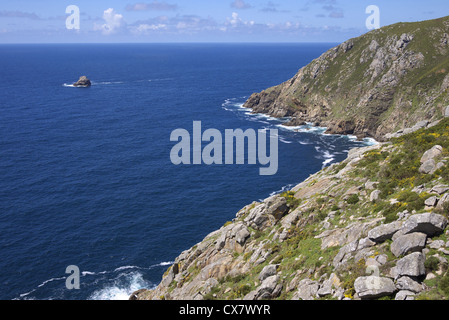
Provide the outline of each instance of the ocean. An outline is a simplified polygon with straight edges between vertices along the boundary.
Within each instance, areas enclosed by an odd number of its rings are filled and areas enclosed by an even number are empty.
[[[349,149],[373,143],[369,141],[356,141],[354,137],[325,135],[324,129],[305,126],[293,129],[281,125],[286,120],[253,114],[241,106],[250,95],[288,80],[300,69],[334,45],[327,44],[86,44],[0,45],[0,168],[0,299],[110,300],[127,298],[134,290],[154,287],[177,256],[234,217],[243,206],[290,188],[325,166],[344,160]],[[203,128],[228,129],[279,129],[279,169],[273,176],[259,176],[259,165],[174,165],[170,160],[170,151],[175,144],[169,140],[172,130],[183,128],[191,132],[193,121],[201,121]],[[76,265],[80,271],[80,288],[69,290],[66,286],[66,267]],[[84,74],[93,82],[91,88],[78,88],[71,86]]]

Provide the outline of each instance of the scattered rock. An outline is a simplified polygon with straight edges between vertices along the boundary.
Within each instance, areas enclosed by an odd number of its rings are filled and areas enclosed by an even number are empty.
[[[427,161],[432,160],[441,155],[443,151],[443,150],[442,146],[438,145],[435,145],[435,146],[425,152],[420,161],[421,163],[425,163]]]
[[[261,204],[255,207],[250,211],[248,216],[244,220],[247,224],[257,230],[262,230],[269,226],[272,226],[278,222],[289,210],[286,199],[278,194],[267,199]]]
[[[320,288],[319,283],[310,279],[304,279],[299,282],[297,291],[292,298],[292,300],[313,300],[316,298],[319,288]]]
[[[275,297],[279,294],[282,289],[282,285],[279,283],[280,277],[276,274],[265,279],[262,283],[256,290],[252,291],[245,296],[242,300],[258,300],[271,299]]]
[[[439,199],[437,198],[439,197],[433,196],[425,200],[425,205],[427,210],[430,210],[437,205]]]
[[[404,255],[408,253],[421,251],[425,247],[426,243],[427,235],[423,233],[416,232],[414,233],[406,234],[399,237],[393,241],[390,248],[392,253],[397,257]]]
[[[407,219],[402,228],[403,233],[406,234],[416,232],[421,232],[426,234],[430,237],[441,234],[445,229],[448,223],[448,219],[441,215],[433,213],[424,213],[422,214],[418,214],[412,215]]]
[[[445,185],[436,185],[438,186],[434,186],[431,190],[430,193],[438,193],[436,194],[441,195],[449,191],[449,186]]]
[[[365,189],[370,190],[374,190],[378,184],[378,182],[373,182],[369,181],[365,183]]]
[[[445,246],[445,242],[442,240],[435,240],[430,243],[428,247],[432,249],[439,249]]]
[[[370,196],[370,200],[371,202],[375,202],[375,201],[379,200],[381,192],[380,190],[375,190],[371,192]]]
[[[393,282],[390,278],[374,276],[368,276],[366,277],[360,277],[355,280],[354,287],[356,292],[361,299],[374,299],[386,296],[392,295],[397,290]]]
[[[392,238],[394,234],[402,228],[403,222],[401,221],[395,221],[388,224],[384,224],[374,228],[368,232],[368,238],[373,241],[379,243]]]
[[[396,282],[396,286],[398,290],[405,290],[410,291],[414,293],[419,293],[424,290],[424,285],[419,282],[415,280],[408,276],[401,276]]]
[[[392,270],[392,274],[396,279],[402,276],[419,277],[425,275],[425,265],[424,267],[425,258],[424,254],[420,252],[412,253],[397,261],[396,266]]]
[[[437,206],[436,207],[437,210],[443,210],[445,204],[449,202],[449,193],[445,193],[438,202]]]
[[[329,278],[330,279],[325,280],[318,291],[317,290],[317,295],[320,297],[329,296],[327,295],[332,295],[333,291],[333,288],[339,289],[340,281],[338,277],[333,273]]]
[[[428,174],[432,174],[437,170],[437,166],[436,162],[432,159],[431,159],[427,161],[426,161],[420,166],[419,171],[421,173]]]
[[[271,276],[276,275],[278,265],[271,264],[264,267],[259,275],[258,279],[261,281],[263,281],[267,278]]]
[[[398,292],[395,297],[395,300],[414,300],[415,293],[407,290],[402,290]]]
[[[444,117],[449,117],[449,106],[447,106],[444,112]]]

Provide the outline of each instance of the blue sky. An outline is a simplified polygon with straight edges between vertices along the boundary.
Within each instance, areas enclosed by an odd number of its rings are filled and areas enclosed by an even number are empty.
[[[37,43],[142,42],[340,42],[368,32],[365,22],[369,15],[365,12],[368,5],[376,5],[380,10],[380,22],[381,26],[399,22],[427,20],[449,15],[449,6],[447,0],[430,0],[424,1],[410,0],[235,0],[71,0],[17,0],[0,2],[0,43]],[[80,30],[66,29],[66,7],[75,4],[80,10]]]

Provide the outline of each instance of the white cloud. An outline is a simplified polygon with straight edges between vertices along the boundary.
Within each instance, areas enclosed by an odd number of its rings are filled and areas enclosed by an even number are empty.
[[[247,9],[252,8],[252,6],[244,1],[245,0],[236,0],[230,4],[232,8],[241,9]]]
[[[122,28],[125,24],[124,20],[122,15],[115,12],[113,8],[108,8],[110,9],[105,10],[103,14],[103,19],[105,23],[101,25],[94,24],[94,30],[99,31],[106,35],[112,34],[116,32]]]
[[[139,34],[143,34],[147,33],[151,31],[156,31],[163,30],[167,29],[167,25],[163,24],[141,24],[139,25],[134,27],[130,27],[129,29],[132,33]]]
[[[150,3],[142,3],[142,2],[134,4],[130,4],[126,6],[126,10],[129,11],[175,11],[178,9],[178,5],[174,4],[170,4],[165,2],[160,2],[156,0]]]
[[[231,18],[227,18],[227,22],[226,24],[230,26],[235,28],[241,26],[252,26],[256,23],[253,21],[245,21],[240,18],[238,13],[234,12],[233,11]]]

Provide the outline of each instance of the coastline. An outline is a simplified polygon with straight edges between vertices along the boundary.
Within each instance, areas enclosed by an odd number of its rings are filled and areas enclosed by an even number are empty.
[[[424,282],[428,273],[425,268],[426,254],[431,251],[435,236],[444,235],[438,249],[445,254],[449,246],[445,208],[449,207],[449,186],[440,184],[449,181],[445,168],[449,159],[443,149],[449,147],[449,141],[443,133],[447,130],[447,97],[441,93],[441,86],[448,88],[449,76],[427,83],[425,99],[412,96],[409,91],[417,85],[416,72],[428,73],[423,52],[417,52],[413,44],[430,30],[418,23],[405,26],[401,24],[386,27],[349,40],[326,52],[303,68],[291,79],[277,86],[252,94],[240,108],[257,117],[286,121],[277,125],[285,130],[303,132],[314,131],[324,135],[338,135],[365,142],[372,145],[349,150],[346,160],[328,166],[332,161],[330,155],[322,163],[322,169],[289,190],[249,204],[240,210],[234,219],[207,236],[199,243],[180,254],[154,290],[142,290],[131,295],[131,300],[201,300],[216,299],[271,300],[313,300],[317,298],[344,300],[376,299],[384,297],[397,300],[408,300],[429,290]],[[365,271],[370,267],[377,267],[373,286]],[[444,18],[425,23],[444,26]],[[449,275],[440,273],[440,281],[449,281]],[[410,239],[415,232],[421,233],[418,238]],[[439,51],[439,57],[443,59],[446,51]],[[433,63],[440,64],[435,52]],[[405,280],[409,276],[414,277],[412,282]],[[410,244],[420,240],[419,246]]]

